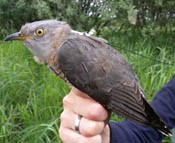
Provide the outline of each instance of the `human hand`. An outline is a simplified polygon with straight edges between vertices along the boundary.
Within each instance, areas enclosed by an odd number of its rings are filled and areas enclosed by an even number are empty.
[[[72,88],[71,92],[66,96],[64,97],[63,102],[64,110],[61,115],[60,120],[61,118],[61,122],[59,130],[59,134],[61,138],[64,143],[108,143],[110,142],[109,135],[109,126],[105,124],[105,120],[106,121],[108,117],[108,113],[104,108],[104,107],[92,99],[84,93],[75,88]],[[75,121],[78,116],[78,115],[82,116],[79,126],[79,131],[75,131]]]

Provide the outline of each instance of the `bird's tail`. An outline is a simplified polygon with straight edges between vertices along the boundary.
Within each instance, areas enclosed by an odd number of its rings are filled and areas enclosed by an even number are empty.
[[[145,110],[148,116],[150,126],[162,133],[163,135],[168,136],[172,136],[172,134],[170,130],[161,119],[156,113],[152,107],[145,101]]]

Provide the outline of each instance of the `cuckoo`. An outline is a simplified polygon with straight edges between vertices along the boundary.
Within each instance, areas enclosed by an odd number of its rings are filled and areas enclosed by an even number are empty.
[[[15,40],[19,40],[23,42],[26,47],[33,53],[36,62],[41,63],[45,63],[49,68],[53,72],[59,77],[77,88],[81,91],[84,92],[92,98],[104,106],[109,112],[113,112],[119,115],[141,124],[150,126],[166,135],[172,134],[165,124],[156,113],[146,100],[144,94],[137,78],[133,70],[130,65],[120,53],[108,45],[104,39],[88,35],[82,34],[73,30],[67,23],[61,21],[53,20],[44,20],[25,24],[21,28],[19,32],[9,35],[5,39],[5,41]]]

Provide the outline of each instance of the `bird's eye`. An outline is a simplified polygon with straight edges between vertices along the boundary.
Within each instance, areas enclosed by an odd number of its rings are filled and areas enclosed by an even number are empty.
[[[43,28],[39,28],[35,30],[34,33],[36,36],[41,37],[45,34],[45,32]]]

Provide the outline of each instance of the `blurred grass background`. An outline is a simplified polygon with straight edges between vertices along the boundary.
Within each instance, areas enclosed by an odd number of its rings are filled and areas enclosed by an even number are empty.
[[[33,58],[26,48],[23,47],[21,43],[17,42],[5,43],[1,41],[0,44],[0,127],[0,143],[22,143],[26,142],[31,143],[54,142],[59,142],[59,139],[57,130],[59,125],[59,115],[62,110],[62,98],[68,91],[68,87],[60,80],[49,72],[45,66],[41,66],[37,65],[33,62]]]
[[[69,87],[62,81],[55,76],[47,69],[45,65],[38,65],[33,61],[33,57],[30,53],[21,43],[16,41],[5,43],[4,41],[0,41],[0,126],[1,124],[0,133],[0,143],[52,143],[61,142],[58,135],[59,121],[59,116],[62,111],[62,99],[69,91]],[[175,70],[175,60],[174,47],[170,41],[169,43],[169,37],[171,40],[171,36],[165,35],[159,36],[163,39],[151,39],[139,36],[133,37],[132,32],[127,34],[120,32],[105,31],[103,37],[109,40],[109,44],[116,48],[119,51],[126,57],[134,69],[140,81],[148,100],[151,101],[153,97],[168,80],[170,80]],[[168,138],[164,138],[164,143],[170,143],[172,139]],[[112,118],[114,120],[119,120],[114,114]]]

